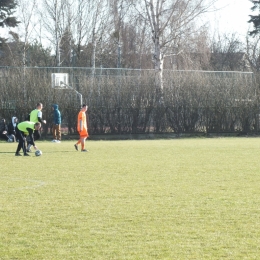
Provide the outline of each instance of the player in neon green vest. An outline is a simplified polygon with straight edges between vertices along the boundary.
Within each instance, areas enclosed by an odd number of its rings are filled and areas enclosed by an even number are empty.
[[[21,156],[20,151],[22,148],[25,156],[29,156],[29,155],[26,150],[26,146],[25,141],[27,136],[29,136],[30,140],[30,144],[31,142],[35,150],[37,150],[37,147],[34,142],[34,137],[33,135],[34,131],[38,131],[41,127],[41,123],[40,122],[34,123],[36,122],[25,121],[20,123],[16,126],[16,131],[19,142],[15,155],[16,156]]]
[[[40,110],[36,109],[32,111],[31,110],[30,117],[30,122],[36,122],[34,123],[39,122],[38,117],[39,113],[42,113]]]
[[[40,122],[41,123],[46,124],[46,120],[43,120],[42,117],[42,110],[43,106],[42,103],[38,103],[37,102],[36,109],[32,110],[29,115],[28,120],[28,121],[36,123],[36,122]],[[39,131],[37,130],[35,130],[34,133],[34,139],[35,141],[39,139],[40,139],[41,136]],[[28,142],[27,148],[27,152],[30,152],[30,148],[32,144],[31,142]]]

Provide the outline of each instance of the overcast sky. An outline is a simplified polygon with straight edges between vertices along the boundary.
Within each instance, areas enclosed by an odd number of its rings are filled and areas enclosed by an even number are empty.
[[[253,6],[250,0],[218,0],[213,9],[217,9],[217,11],[207,13],[205,19],[206,23],[210,25],[210,32],[219,34],[218,33],[222,34],[224,33],[228,34],[235,33],[242,39],[240,40],[245,40],[246,35],[249,28],[253,26],[246,22],[250,19],[249,15],[254,13],[249,9]],[[4,29],[0,28],[0,34],[5,37],[9,37],[7,33],[9,29]]]
[[[210,14],[210,23],[212,31],[218,31],[221,33],[236,33],[242,37],[246,35],[250,25],[250,24],[246,22],[250,19],[249,15],[254,13],[249,9],[254,5],[248,0],[219,0],[214,6],[219,10]]]

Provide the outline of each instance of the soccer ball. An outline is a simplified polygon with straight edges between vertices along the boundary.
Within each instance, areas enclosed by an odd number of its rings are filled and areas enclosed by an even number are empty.
[[[42,155],[42,151],[40,150],[36,150],[35,152],[35,156],[41,156]]]

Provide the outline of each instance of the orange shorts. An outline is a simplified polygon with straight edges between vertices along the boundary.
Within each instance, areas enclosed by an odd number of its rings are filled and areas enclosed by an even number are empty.
[[[87,138],[89,136],[87,131],[88,130],[84,129],[80,132],[79,131],[80,138]]]

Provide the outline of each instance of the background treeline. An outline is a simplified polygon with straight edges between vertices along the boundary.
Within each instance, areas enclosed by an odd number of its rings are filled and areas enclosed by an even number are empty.
[[[13,29],[0,37],[0,115],[8,120],[15,114],[22,121],[38,102],[42,102],[45,107],[43,111],[48,123],[43,129],[47,133],[51,123],[51,105],[55,103],[59,104],[63,119],[63,125],[70,134],[75,132],[76,118],[79,108],[79,98],[73,90],[51,89],[51,73],[57,72],[68,73],[70,86],[83,95],[83,101],[89,105],[90,134],[117,133],[154,133],[171,132],[177,133],[198,132],[246,132],[259,130],[258,88],[259,84],[258,75],[260,67],[259,34],[242,39],[234,34],[222,35],[217,32],[211,33],[204,15],[212,10],[215,0],[157,0],[153,1],[143,0],[97,0],[93,1],[79,0],[11,0],[1,6],[0,25]]]
[[[108,68],[152,69],[161,70],[165,69],[188,70],[233,70],[245,71],[258,68],[259,49],[258,44],[259,40],[258,36],[242,39],[237,34],[223,35],[218,32],[212,32],[205,16],[209,10],[212,14],[215,0],[195,0],[191,1],[179,0],[134,1],[118,0],[97,0],[93,1],[77,0],[9,0],[15,5],[14,15],[19,22],[14,26],[18,26],[7,30],[4,39],[0,34],[0,66],[77,67]],[[0,6],[3,12],[7,10]],[[154,25],[151,19],[155,17]]]
[[[178,133],[243,132],[255,132],[259,130],[259,108],[257,78],[253,73],[243,72],[216,72],[194,71],[180,71],[164,70],[164,85],[162,102],[158,102],[157,97],[158,88],[156,88],[153,70],[96,69],[93,73],[93,69],[79,68],[62,68],[63,73],[69,73],[70,85],[83,96],[83,102],[88,104],[89,130],[91,134],[163,133],[168,132]],[[22,121],[40,100],[44,105],[43,114],[48,123],[43,130],[47,133],[52,121],[52,114],[51,105],[55,103],[59,104],[63,119],[62,123],[65,133],[71,134],[76,133],[76,124],[77,114],[80,108],[79,98],[76,92],[70,89],[56,89],[51,87],[51,73],[58,72],[61,68],[6,68],[2,67],[0,71],[1,97],[1,104],[0,115],[8,120],[15,115]]]

